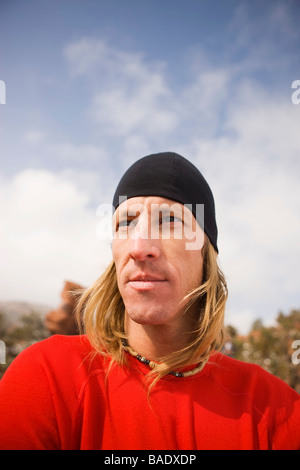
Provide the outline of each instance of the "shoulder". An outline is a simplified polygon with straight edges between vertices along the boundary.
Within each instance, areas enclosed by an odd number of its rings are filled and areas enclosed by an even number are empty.
[[[54,397],[65,397],[67,403],[70,401],[75,402],[82,388],[89,379],[90,375],[102,374],[104,369],[102,357],[99,355],[92,360],[93,356],[90,354],[93,350],[89,342],[85,336],[72,336],[54,335],[28,347],[15,358],[6,371],[0,382],[0,397],[15,394],[22,396],[32,396],[33,389],[36,396],[42,396],[45,401],[50,400],[50,396]],[[14,396],[14,400],[18,399]]]
[[[252,391],[253,393],[258,387],[261,393],[262,387],[269,392],[272,390],[276,390],[285,391],[294,394],[294,396],[300,398],[298,394],[288,385],[282,380],[275,376],[258,365],[238,360],[223,354],[216,354],[214,361],[214,366],[213,371],[215,376],[226,388],[234,390],[237,392],[243,393]]]
[[[46,339],[36,343],[31,346],[27,349],[28,353],[37,354],[50,354],[54,358],[58,356],[62,359],[62,354],[72,354],[81,356],[87,353],[91,352],[92,348],[86,336],[84,335],[63,335],[55,334]]]
[[[270,400],[275,395],[280,396],[281,394],[291,396],[300,401],[300,396],[287,383],[275,376],[256,364],[244,362],[227,356],[222,354],[217,354],[214,363],[215,367],[212,369],[215,378],[222,386],[231,391],[238,394],[258,394],[263,398],[264,396]]]
[[[55,335],[28,347],[16,357],[8,368],[0,382],[0,433],[6,437],[0,443],[0,448],[19,449],[51,448],[55,449],[60,448],[61,440],[68,436],[72,425],[73,414],[76,409],[78,397],[83,386],[88,379],[89,363],[88,357],[91,347],[85,337],[57,336]]]
[[[224,399],[224,394],[231,398],[237,408],[241,407],[244,417],[247,413],[255,423],[263,429],[269,440],[269,444],[272,449],[299,449],[300,443],[299,431],[300,409],[300,395],[286,383],[257,365],[237,360],[221,354],[212,359],[215,366],[211,368],[211,379],[213,383],[222,394],[222,399]]]
[[[87,364],[93,364],[93,367],[100,367],[99,361],[89,361],[88,359],[92,351],[92,347],[85,336],[74,336],[54,335],[28,347],[19,354],[8,368],[3,377],[4,381],[10,377],[28,379],[32,376],[37,377],[42,377],[46,375],[47,377],[54,376],[62,378],[67,377],[71,375],[83,378],[86,374]]]
[[[81,359],[92,350],[90,343],[85,336],[78,336],[54,335],[46,339],[38,342],[25,349],[17,358],[38,359],[47,358],[48,361],[55,362],[57,361],[61,362],[68,361],[73,358]]]

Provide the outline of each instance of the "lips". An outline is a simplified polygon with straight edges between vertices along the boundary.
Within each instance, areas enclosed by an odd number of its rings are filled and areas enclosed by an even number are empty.
[[[141,273],[137,273],[134,275],[130,276],[129,280],[130,282],[141,281],[147,282],[151,281],[155,282],[156,281],[161,282],[166,280],[165,278],[159,277],[150,273],[140,272]]]
[[[140,291],[147,290],[151,290],[161,285],[162,285],[162,283],[166,282],[166,279],[149,274],[145,273],[141,273],[143,274],[138,274],[130,277],[128,282],[131,287],[136,290]]]

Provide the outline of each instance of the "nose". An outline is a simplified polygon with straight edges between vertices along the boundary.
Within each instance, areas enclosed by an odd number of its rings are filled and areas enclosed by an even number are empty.
[[[147,217],[140,217],[138,222],[133,232],[130,237],[129,247],[129,251],[130,257],[136,260],[141,261],[153,259],[154,260],[160,256],[160,252],[159,239],[155,239],[151,238],[151,231],[148,222]]]
[[[145,239],[141,237],[135,237],[137,238],[131,239],[130,243],[129,254],[131,258],[137,261],[141,261],[154,260],[160,257],[160,248],[158,244],[159,240]]]

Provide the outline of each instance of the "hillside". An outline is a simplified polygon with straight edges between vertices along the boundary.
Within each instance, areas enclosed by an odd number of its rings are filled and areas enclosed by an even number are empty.
[[[33,312],[40,314],[43,319],[45,315],[52,307],[41,304],[35,303],[26,302],[18,301],[0,301],[0,310],[5,316],[7,323],[14,325],[18,323],[20,318],[24,315],[28,315]]]

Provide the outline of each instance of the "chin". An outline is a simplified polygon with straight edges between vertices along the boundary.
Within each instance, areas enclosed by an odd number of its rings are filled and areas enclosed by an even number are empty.
[[[166,320],[166,313],[167,312],[159,310],[149,311],[142,310],[144,311],[139,311],[135,309],[136,310],[127,310],[127,314],[130,319],[134,322],[138,324],[145,325],[158,325],[165,324]]]

